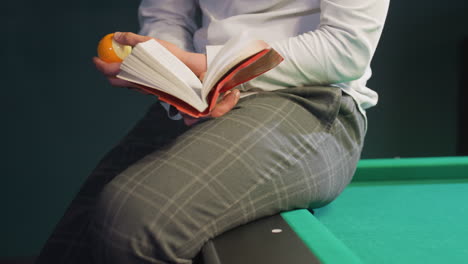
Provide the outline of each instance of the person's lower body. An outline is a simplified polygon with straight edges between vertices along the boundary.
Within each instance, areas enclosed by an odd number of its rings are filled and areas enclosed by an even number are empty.
[[[297,208],[313,208],[325,205],[338,196],[351,180],[361,153],[366,124],[352,98],[334,87],[303,87],[286,89],[273,92],[263,92],[241,99],[237,106],[223,117],[205,120],[190,128],[184,127],[181,122],[167,121],[161,107],[155,105],[121,143],[104,158],[81,189],[43,249],[36,263],[190,263],[206,241],[230,229],[258,218]]]

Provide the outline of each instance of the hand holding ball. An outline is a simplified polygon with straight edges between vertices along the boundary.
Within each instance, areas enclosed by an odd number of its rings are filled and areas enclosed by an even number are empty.
[[[119,43],[115,41],[113,37],[114,33],[111,33],[102,38],[99,43],[97,50],[99,58],[106,62],[111,63],[115,63],[122,62],[124,58],[130,54],[132,50],[131,46],[119,44]]]

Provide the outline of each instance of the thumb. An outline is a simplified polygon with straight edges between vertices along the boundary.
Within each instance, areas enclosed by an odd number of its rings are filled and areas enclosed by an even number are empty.
[[[202,72],[199,76],[200,81],[202,81],[203,82],[206,72]]]
[[[130,32],[115,32],[113,37],[115,41],[119,43],[119,44],[126,45],[134,46],[138,44],[139,43],[147,41],[151,39],[151,37],[147,36],[140,35]]]
[[[211,114],[210,112],[211,117],[219,117],[225,114],[231,110],[237,103],[240,97],[240,93],[239,90],[235,89],[231,91],[233,92],[227,92],[220,102],[218,102],[211,112]]]

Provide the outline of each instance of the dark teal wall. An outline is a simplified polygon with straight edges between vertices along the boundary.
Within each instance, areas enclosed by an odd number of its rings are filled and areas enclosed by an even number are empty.
[[[94,1],[89,0],[71,2],[55,1],[44,3],[8,2],[6,8],[2,10],[1,51],[3,62],[1,68],[3,89],[1,106],[2,120],[1,138],[3,143],[2,154],[2,189],[0,196],[2,211],[0,230],[0,256],[29,255],[37,254],[40,247],[82,182],[102,155],[125,134],[153,100],[149,97],[124,89],[111,87],[95,70],[91,62],[98,40],[107,33],[115,31],[137,31],[136,8],[139,1],[108,0]],[[369,131],[363,157],[426,156],[446,156],[455,154],[456,126],[456,91],[458,87],[458,45],[462,38],[468,35],[467,9],[462,7],[463,1],[444,2],[416,0],[409,3],[405,1],[393,2],[384,35],[373,63],[374,77],[369,83],[370,87],[378,91],[381,98],[379,106],[369,111]]]
[[[70,2],[55,1],[49,2],[35,1],[31,4],[9,1],[2,33],[2,70],[3,88],[1,108],[2,122],[1,138],[3,143],[2,156],[2,190],[0,194],[2,213],[0,220],[0,256],[27,254],[36,254],[49,233],[82,182],[105,152],[122,137],[153,100],[146,96],[123,89],[111,87],[95,69],[91,59],[96,53],[96,46],[100,38],[106,34],[117,30],[128,31],[138,31],[136,12],[138,1],[79,1]]]
[[[456,150],[456,101],[457,91],[459,84],[460,47],[462,39],[468,37],[468,17],[465,2],[452,0],[447,2],[418,0],[416,1],[393,1],[383,37],[373,63],[374,78],[369,82],[369,86],[377,91],[381,99],[377,107],[368,111],[370,120],[368,138],[363,157],[426,156],[439,156],[454,155]]]

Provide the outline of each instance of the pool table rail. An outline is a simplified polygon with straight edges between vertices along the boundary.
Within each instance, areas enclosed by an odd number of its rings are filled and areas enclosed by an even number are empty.
[[[378,159],[368,159],[360,161],[353,179],[353,182],[373,181],[389,181],[412,180],[468,180],[468,156],[464,157],[441,157],[419,158],[410,158]]]

